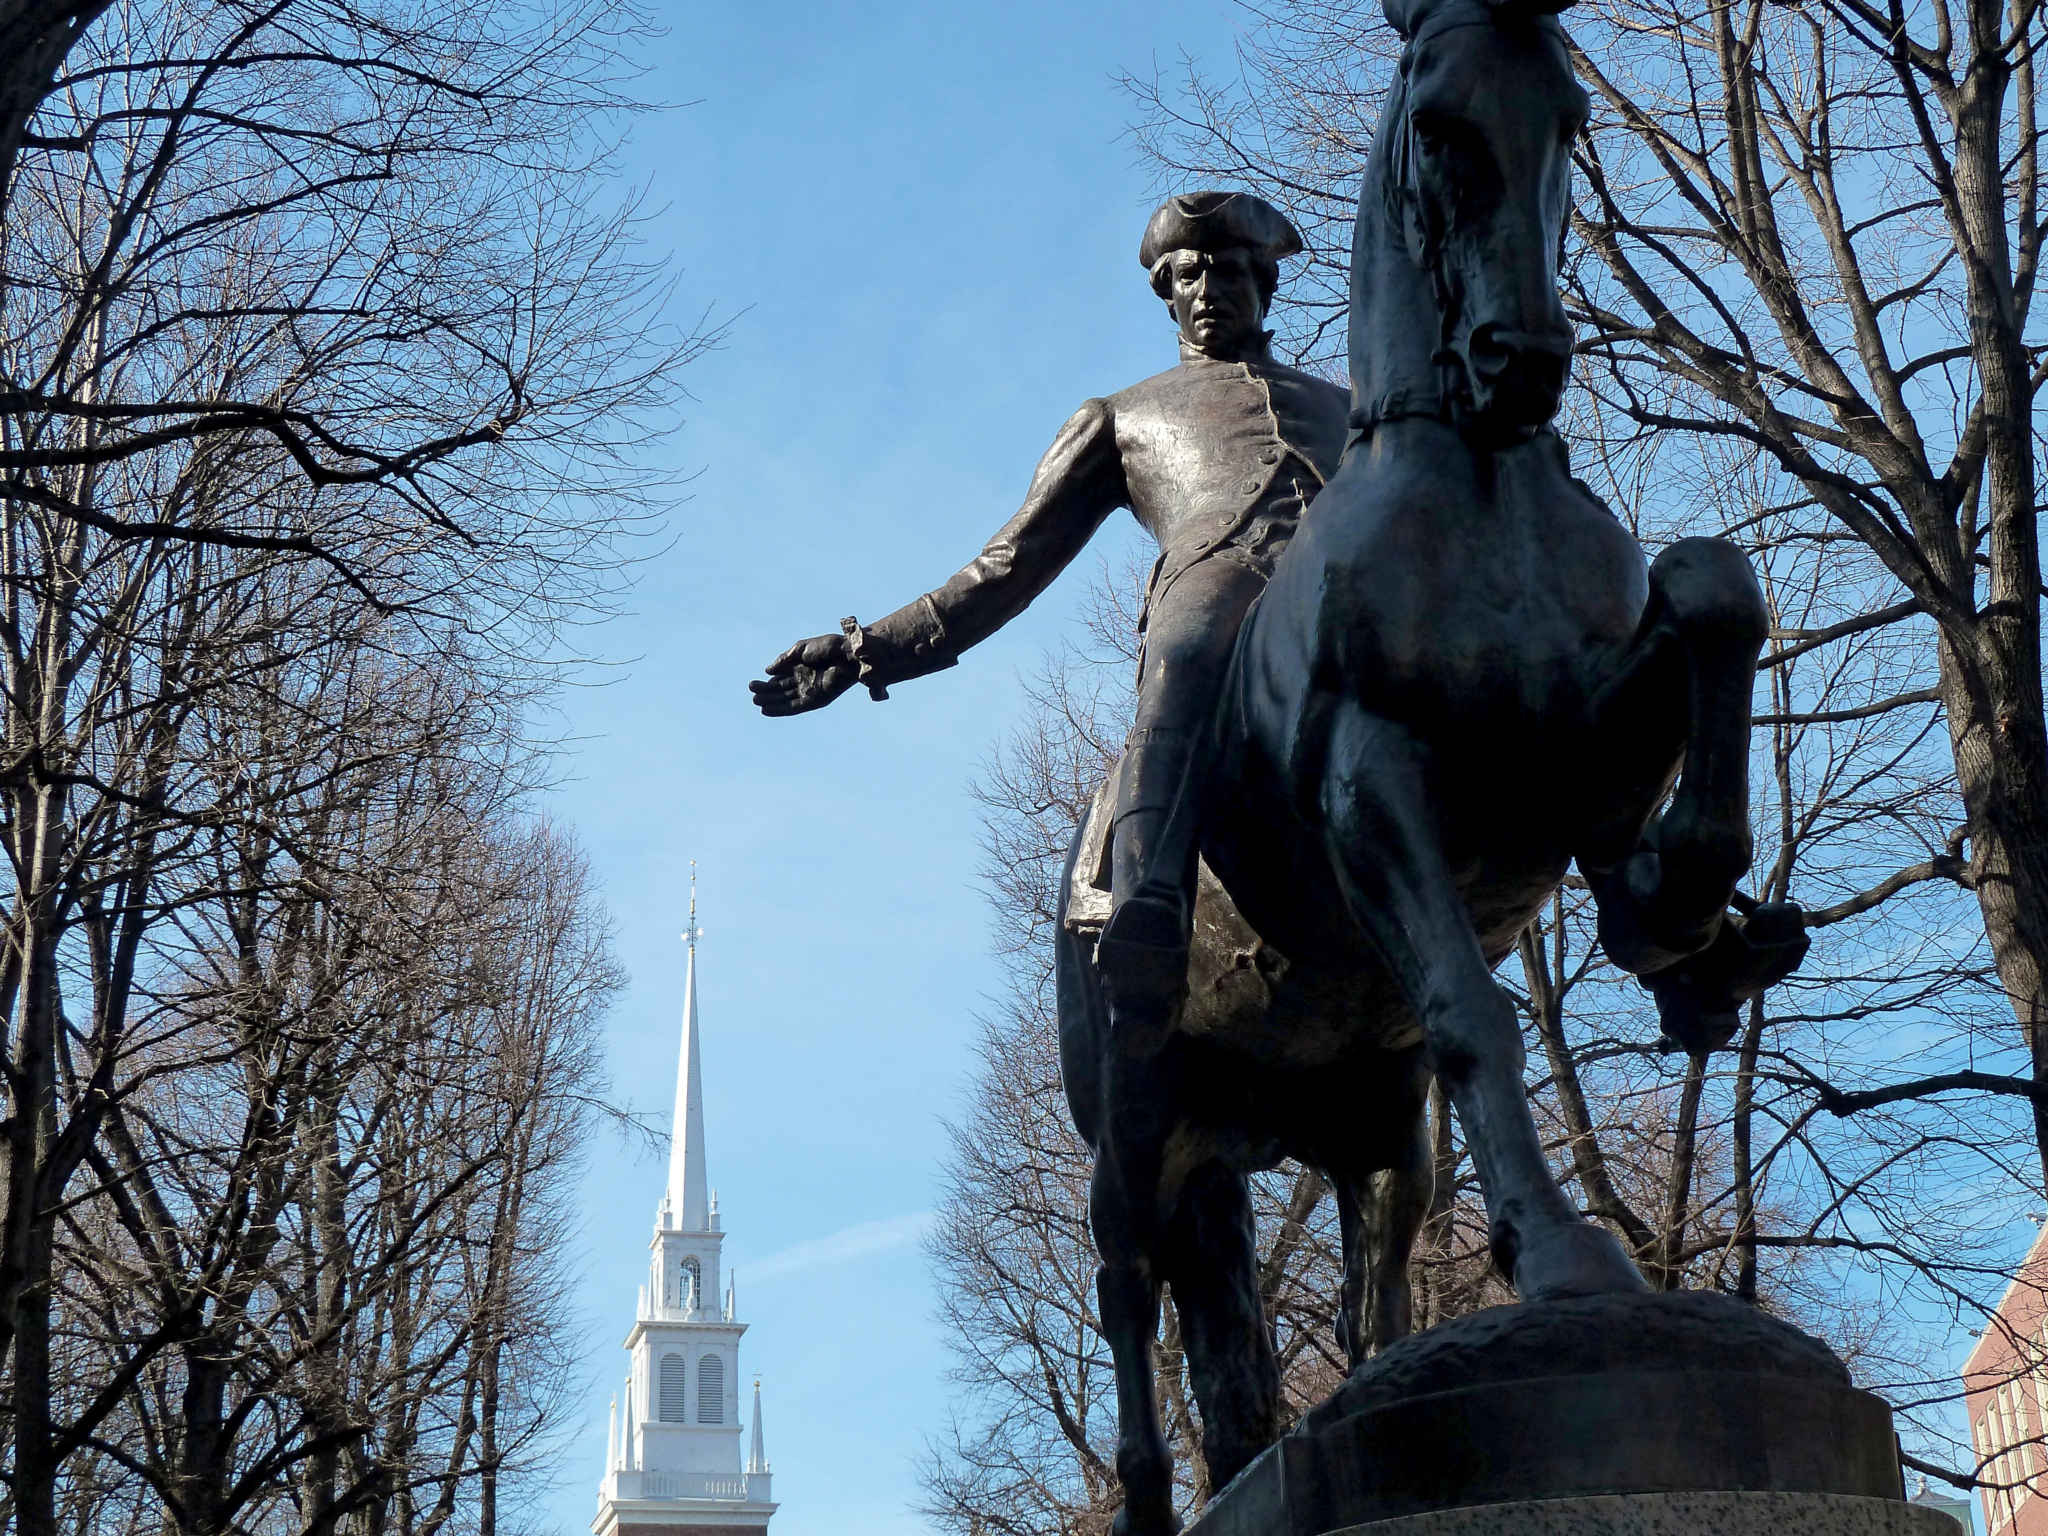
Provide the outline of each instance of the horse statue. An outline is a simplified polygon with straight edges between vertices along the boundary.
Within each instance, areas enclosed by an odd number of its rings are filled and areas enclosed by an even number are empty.
[[[1607,956],[1650,987],[1669,1038],[1698,1053],[1728,1042],[1737,1004],[1791,971],[1807,942],[1796,907],[1759,907],[1736,890],[1750,863],[1748,748],[1752,686],[1768,624],[1747,560],[1727,541],[1685,538],[1654,559],[1572,472],[1554,429],[1573,346],[1557,287],[1574,140],[1588,117],[1552,0],[1386,0],[1406,47],[1365,169],[1352,255],[1349,345],[1353,422],[1346,453],[1243,624],[1199,776],[1174,812],[1198,816],[1202,870],[1185,998],[1152,1029],[1121,1015],[1097,962],[1090,918],[1105,832],[1100,796],[1068,856],[1057,957],[1062,1070],[1074,1122],[1097,1156],[1091,1193],[1101,1324],[1116,1360],[1122,1536],[1174,1531],[1171,1464],[1158,1418],[1152,1355],[1164,1285],[1173,1287],[1212,1485],[1220,1489],[1279,1433],[1279,1379],[1256,1279],[1247,1174],[1292,1157],[1326,1172],[1337,1198],[1345,1264],[1337,1333],[1354,1366],[1410,1329],[1409,1255],[1428,1203],[1432,1174],[1424,1105],[1433,1075],[1455,1108],[1483,1190],[1493,1260],[1525,1301],[1646,1288],[1615,1237],[1579,1215],[1549,1168],[1525,1095],[1518,1015],[1490,974],[1576,862],[1594,897]]]

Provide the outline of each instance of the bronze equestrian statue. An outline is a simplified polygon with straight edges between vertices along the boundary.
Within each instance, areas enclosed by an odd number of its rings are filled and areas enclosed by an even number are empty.
[[[1178,1526],[1151,1365],[1163,1286],[1173,1286],[1212,1487],[1225,1485],[1280,1429],[1279,1379],[1258,1295],[1246,1174],[1292,1157],[1329,1173],[1337,1198],[1346,1263],[1338,1331],[1354,1365],[1409,1329],[1408,1257],[1429,1196],[1426,1087],[1443,1081],[1483,1186],[1494,1260],[1525,1300],[1643,1289],[1643,1278],[1607,1229],[1581,1219],[1548,1166],[1526,1098],[1517,1012],[1490,974],[1575,861],[1594,894],[1606,954],[1650,988],[1669,1039],[1698,1054],[1727,1043],[1739,1003],[1791,971],[1807,943],[1796,907],[1759,907],[1736,890],[1751,861],[1747,773],[1751,693],[1767,616],[1748,562],[1723,540],[1679,540],[1649,563],[1628,530],[1574,477],[1552,425],[1568,376],[1572,339],[1557,291],[1573,142],[1588,113],[1554,12],[1569,0],[1386,0],[1406,49],[1364,172],[1351,267],[1350,419],[1342,456],[1237,628],[1212,714],[1172,774],[1168,811],[1139,834],[1133,870],[1120,839],[1149,805],[1126,781],[1075,835],[1057,949],[1063,1078],[1077,1125],[1098,1156],[1091,1196],[1102,1326],[1116,1360],[1122,1536],[1162,1536]],[[982,577],[976,568],[880,625],[794,646],[754,689],[771,714],[817,706],[865,675],[875,684],[945,665],[973,631],[949,627],[947,602],[972,596]],[[1139,906],[1189,879],[1187,849],[1204,863],[1183,985],[1159,984],[1178,937],[1170,904]],[[1099,949],[1094,887],[1107,841],[1116,899]],[[998,581],[1019,554],[999,536],[984,556]],[[1019,606],[1043,581],[1004,584]],[[991,629],[1016,608],[973,609]],[[1300,457],[1322,476],[1320,439]]]

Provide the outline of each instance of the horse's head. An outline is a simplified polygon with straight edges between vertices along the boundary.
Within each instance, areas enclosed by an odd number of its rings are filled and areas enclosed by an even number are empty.
[[[1571,144],[1587,118],[1588,97],[1575,81],[1555,12],[1572,0],[1385,0],[1386,15],[1406,41],[1399,87],[1388,118],[1399,139],[1391,146],[1385,188],[1410,258],[1429,275],[1441,315],[1439,358],[1454,368],[1462,416],[1481,436],[1502,442],[1521,441],[1548,422],[1559,406],[1569,370],[1571,334],[1557,291],[1557,271],[1568,204]]]

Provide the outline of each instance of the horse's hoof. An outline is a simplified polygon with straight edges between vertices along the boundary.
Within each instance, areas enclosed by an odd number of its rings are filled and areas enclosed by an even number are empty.
[[[1524,1302],[1603,1294],[1648,1292],[1649,1286],[1614,1235],[1602,1226],[1578,1218],[1532,1225],[1515,1235],[1512,1277],[1516,1291]]]
[[[1728,1045],[1740,1028],[1739,1008],[1791,974],[1804,958],[1810,945],[1801,908],[1791,903],[1759,904],[1745,916],[1730,916],[1707,949],[1663,970],[1643,976],[1640,982],[1654,997],[1668,1048],[1700,1056]]]

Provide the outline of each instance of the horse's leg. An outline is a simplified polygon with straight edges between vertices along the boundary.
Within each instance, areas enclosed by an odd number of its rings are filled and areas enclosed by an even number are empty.
[[[1413,1330],[1413,1294],[1409,1271],[1414,1245],[1427,1214],[1434,1173],[1426,1122],[1420,1122],[1399,1164],[1367,1174],[1341,1174],[1333,1177],[1343,1250],[1343,1278],[1336,1327],[1337,1340],[1353,1370]]]
[[[1807,947],[1803,918],[1794,905],[1768,906],[1731,921],[1726,910],[1751,859],[1747,770],[1751,691],[1767,620],[1762,600],[1744,556],[1722,540],[1691,539],[1671,546],[1651,568],[1652,596],[1636,641],[1620,672],[1595,699],[1593,727],[1603,746],[1595,755],[1616,769],[1578,861],[1598,906],[1600,937],[1610,960],[1641,977],[1655,996],[1667,1038],[1697,1053],[1725,1043],[1738,1027],[1737,1007],[1795,969]],[[1665,813],[1650,821],[1682,759],[1677,791]]]
[[[1172,1502],[1172,1463],[1158,1413],[1154,1350],[1160,1315],[1164,1234],[1159,1221],[1167,1113],[1162,1086],[1148,1069],[1150,1058],[1136,1058],[1113,1047],[1105,1053],[1104,1114],[1091,1190],[1091,1224],[1101,1262],[1096,1279],[1102,1331],[1113,1355],[1118,1405],[1117,1472],[1125,1500],[1113,1526],[1114,1536],[1168,1536],[1180,1528]]]
[[[1751,703],[1757,661],[1768,632],[1768,613],[1747,560],[1735,546],[1719,539],[1691,538],[1670,545],[1650,567],[1651,594],[1641,628],[1619,674],[1607,683],[1593,703],[1593,728],[1614,768],[1608,806],[1599,807],[1580,861],[1601,904],[1603,938],[1616,962],[1640,975],[1696,953],[1712,942],[1738,882],[1752,862],[1748,770]],[[1673,767],[1681,767],[1676,793],[1662,815],[1646,825],[1671,783]]]
[[[1169,1278],[1180,1320],[1191,1382],[1202,1414],[1202,1447],[1212,1490],[1219,1491],[1279,1435],[1279,1372],[1258,1288],[1254,1221],[1244,1176],[1219,1162],[1199,1168],[1186,1184],[1174,1218]]]
[[[1429,1073],[1417,1060],[1402,1093],[1401,1112],[1407,1120],[1407,1134],[1398,1155],[1372,1179],[1370,1197],[1374,1241],[1370,1269],[1369,1352],[1376,1353],[1413,1331],[1413,1297],[1409,1268],[1415,1242],[1427,1215],[1434,1186],[1434,1154],[1426,1113]]]
[[[1118,1401],[1117,1473],[1125,1496],[1113,1528],[1117,1536],[1167,1536],[1179,1526],[1172,1507],[1172,1463],[1159,1420],[1153,1352],[1160,1312],[1158,1211],[1167,1107],[1150,1056],[1134,1052],[1115,1036],[1108,1001],[1089,940],[1067,928],[1068,905],[1085,832],[1077,828],[1063,868],[1056,911],[1055,966],[1062,1080],[1076,1128],[1097,1154],[1090,1192],[1091,1226],[1100,1258],[1097,1287],[1101,1331],[1111,1350]]]
[[[1370,1175],[1345,1172],[1333,1174],[1332,1183],[1340,1230],[1342,1274],[1335,1325],[1336,1342],[1344,1350],[1351,1369],[1357,1370],[1372,1354],[1372,1342],[1366,1318],[1367,1275],[1374,1251],[1369,1194]]]
[[[1320,791],[1326,852],[1350,913],[1371,940],[1423,1024],[1427,1056],[1458,1111],[1483,1189],[1495,1259],[1525,1299],[1644,1288],[1644,1282],[1610,1233],[1580,1219],[1551,1175],[1523,1089],[1523,1043],[1513,1004],[1495,984],[1437,840],[1425,782],[1425,756],[1407,731],[1346,700],[1334,713]]]

